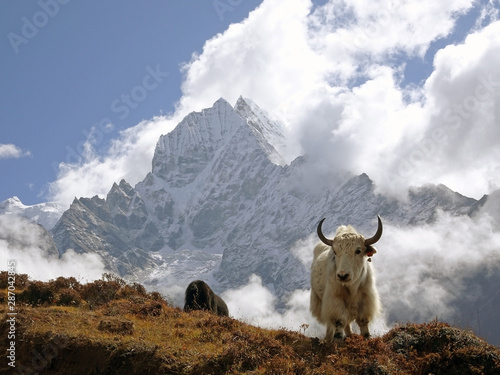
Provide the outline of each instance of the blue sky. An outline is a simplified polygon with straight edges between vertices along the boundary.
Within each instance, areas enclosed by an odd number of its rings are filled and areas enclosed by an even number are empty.
[[[74,196],[104,195],[115,181],[125,178],[133,185],[147,174],[157,137],[168,131],[189,112],[207,107],[221,96],[233,104],[239,95],[249,97],[278,118],[288,127],[295,152],[330,161],[323,175],[346,169],[353,173],[366,172],[384,192],[397,194],[411,185],[443,182],[453,189],[477,198],[500,187],[496,117],[498,69],[498,1],[455,0],[445,3],[410,1],[400,4],[364,1],[254,0],[117,2],[42,0],[38,2],[9,1],[0,3],[0,202],[16,194],[26,205],[51,200],[69,204]],[[363,146],[364,136],[376,141],[371,149]]]
[[[121,130],[136,124],[142,120],[173,111],[175,102],[181,97],[181,64],[190,60],[192,52],[200,52],[206,40],[223,31],[232,23],[242,21],[261,1],[220,2],[204,1],[122,1],[118,2],[88,1],[84,2],[70,1],[65,4],[50,0],[38,2],[10,1],[0,2],[0,83],[0,119],[1,127],[0,144],[13,144],[22,150],[24,157],[0,159],[0,201],[17,194],[26,205],[44,201],[48,183],[56,179],[54,166],[62,162],[75,162],[83,143],[96,123],[104,129],[101,148]],[[145,80],[148,89],[141,89],[145,77],[150,74],[149,70],[160,72],[159,77]],[[104,127],[110,121],[113,125],[112,129]]]

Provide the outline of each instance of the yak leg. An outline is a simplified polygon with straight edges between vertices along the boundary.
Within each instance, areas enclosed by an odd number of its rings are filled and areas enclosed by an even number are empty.
[[[344,338],[344,324],[339,320],[334,321],[336,322],[331,321],[327,322],[327,329],[325,339],[326,341],[331,342],[335,339],[336,340],[340,340]],[[350,327],[349,330],[350,332]]]
[[[368,319],[357,319],[356,321],[360,328],[360,333],[363,337],[368,338],[370,337],[370,334],[368,326],[369,322]]]
[[[335,333],[333,336],[334,339],[343,339],[344,337],[344,327],[345,325],[340,320],[336,320],[334,324],[335,328]]]
[[[381,308],[378,293],[373,285],[367,289],[366,294],[362,294],[360,299],[358,303],[358,310],[356,320],[356,322],[360,328],[360,334],[366,338],[370,338],[369,324],[375,316],[379,313]]]
[[[331,323],[327,323],[327,328],[326,332],[325,341],[330,342],[334,341],[333,340],[334,334],[334,328]]]
[[[317,294],[317,293],[312,290],[311,289],[310,300],[310,310],[313,316],[319,320],[320,322],[322,321],[321,316],[322,304],[322,300]]]
[[[350,337],[352,334],[351,326],[349,322],[348,324],[346,324],[344,328],[346,336],[346,337]]]

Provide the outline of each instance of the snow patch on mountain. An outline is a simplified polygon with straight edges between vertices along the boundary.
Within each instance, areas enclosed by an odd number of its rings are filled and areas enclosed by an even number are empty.
[[[4,201],[0,202],[0,215],[13,215],[11,214],[22,216],[43,226],[47,231],[53,228],[61,216],[64,211],[63,207],[57,203],[53,202],[49,202],[32,205],[24,205],[18,197],[15,196]]]
[[[286,129],[283,124],[272,118],[270,114],[261,108],[249,98],[240,97],[237,102],[234,108],[235,112],[245,119],[264,149],[266,149],[270,159],[275,164],[283,166],[294,160],[298,155],[292,155],[287,140]]]

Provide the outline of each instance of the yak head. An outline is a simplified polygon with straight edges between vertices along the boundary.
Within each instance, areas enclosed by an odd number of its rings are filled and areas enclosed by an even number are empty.
[[[322,226],[324,219],[319,222],[317,229],[317,233],[321,241],[332,249],[333,253],[333,259],[334,269],[331,269],[332,275],[337,281],[347,285],[352,283],[359,279],[365,271],[365,261],[371,261],[371,257],[377,250],[372,246],[381,238],[383,229],[380,216],[378,216],[378,229],[374,236],[370,238],[366,238],[360,234],[351,226],[340,226],[337,230],[335,237],[331,239],[326,238],[322,232]]]

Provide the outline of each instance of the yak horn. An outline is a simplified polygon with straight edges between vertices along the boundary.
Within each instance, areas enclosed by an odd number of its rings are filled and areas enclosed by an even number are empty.
[[[383,230],[382,222],[380,217],[381,216],[377,215],[378,221],[378,227],[377,231],[373,237],[364,240],[366,241],[364,242],[365,246],[373,245],[375,243],[381,238]]]
[[[318,224],[317,228],[317,232],[318,236],[323,243],[329,246],[332,246],[333,242],[333,240],[331,240],[325,237],[322,232],[322,225],[324,221],[327,218],[323,218]]]

